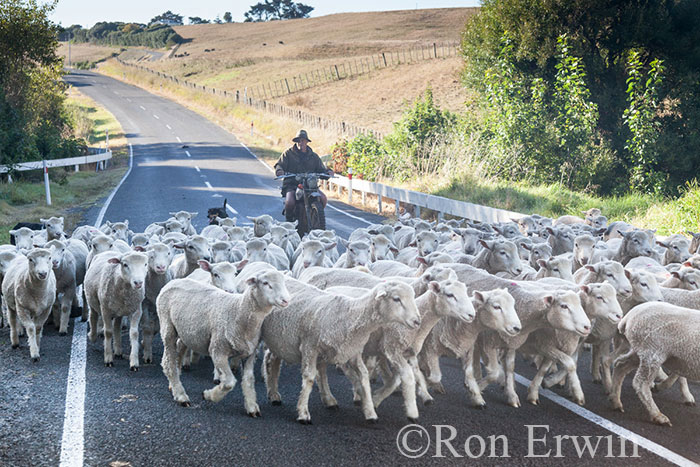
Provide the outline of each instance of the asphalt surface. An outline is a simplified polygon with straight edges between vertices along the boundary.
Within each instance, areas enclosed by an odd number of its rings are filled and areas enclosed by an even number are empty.
[[[113,368],[103,367],[101,339],[87,345],[84,427],[84,465],[235,465],[326,465],[461,464],[470,460],[463,444],[470,437],[470,454],[486,465],[667,465],[668,461],[639,447],[639,458],[621,457],[621,440],[606,429],[541,396],[540,406],[528,405],[524,386],[516,386],[523,405],[519,410],[507,406],[501,387],[493,386],[485,390],[486,411],[470,408],[459,362],[444,358],[442,362],[446,395],[435,395],[435,403],[427,408],[419,404],[421,426],[425,427],[432,443],[422,458],[410,459],[401,455],[396,437],[406,424],[401,397],[389,397],[378,410],[379,424],[366,424],[359,408],[353,406],[349,382],[332,368],[328,379],[341,407],[336,411],[325,410],[315,389],[310,399],[311,427],[296,424],[296,401],[301,381],[298,367],[284,366],[279,384],[284,404],[278,407],[267,403],[263,382],[256,384],[262,419],[247,418],[238,385],[220,404],[205,402],[198,395],[212,385],[212,363],[204,358],[181,379],[194,404],[184,409],[174,403],[159,364],[162,350],[159,338],[154,341],[154,364],[142,364],[140,372],[130,373],[127,360],[116,360]],[[103,76],[87,72],[77,72],[66,79],[109,109],[120,121],[134,149],[134,168],[107,209],[105,220],[118,221],[129,219],[132,230],[139,231],[154,220],[168,218],[168,212],[183,209],[200,213],[193,223],[200,230],[206,223],[206,208],[221,205],[224,196],[239,214],[239,221],[265,212],[282,220],[278,184],[265,166],[254,158],[232,135],[180,105]],[[8,328],[0,329],[0,465],[58,465],[60,458],[73,325],[65,338],[48,325],[41,346],[41,362],[32,364],[25,339],[19,351],[10,349]],[[700,457],[697,433],[700,409],[682,405],[677,388],[654,396],[662,411],[671,417],[673,428],[651,425],[631,387],[631,374],[623,390],[624,415],[612,411],[601,386],[592,384],[589,369],[590,354],[585,352],[578,367],[589,411],[698,463]],[[345,236],[365,223],[329,208],[327,225]],[[586,453],[579,457],[574,441],[562,438],[559,458],[555,435],[590,436],[593,444],[603,437],[593,459]],[[507,438],[507,457],[491,457],[491,435]],[[333,201],[333,206],[373,223],[382,219]],[[436,425],[451,425],[457,434],[451,442],[454,453],[445,444],[437,451],[437,434],[449,440],[450,430]],[[415,432],[404,438],[407,448],[418,449],[427,438]],[[535,371],[521,360],[516,371],[529,378]],[[87,215],[85,221],[93,224],[100,208],[99,203]],[[529,437],[528,426],[545,424],[549,431],[538,427]],[[503,455],[503,442],[501,437],[494,455]],[[632,455],[632,444],[626,441],[626,456]],[[698,386],[690,385],[695,397],[700,400]],[[527,457],[529,453],[542,455],[551,449],[548,457]],[[479,438],[484,440],[485,451],[480,455]],[[566,397],[566,390],[556,389],[557,393]],[[130,345],[124,336],[125,354]],[[546,442],[533,441],[546,436]]]

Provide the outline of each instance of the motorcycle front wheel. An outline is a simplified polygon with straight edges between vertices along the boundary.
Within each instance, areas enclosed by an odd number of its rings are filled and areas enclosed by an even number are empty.
[[[319,199],[312,202],[309,210],[310,216],[309,223],[311,230],[319,229],[324,230],[326,229],[326,225],[325,214],[323,207]]]

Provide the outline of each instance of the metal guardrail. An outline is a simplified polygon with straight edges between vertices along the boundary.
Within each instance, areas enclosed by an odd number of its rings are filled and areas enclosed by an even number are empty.
[[[378,196],[378,212],[382,214],[382,203],[384,198],[392,199],[396,204],[398,214],[400,202],[414,206],[414,216],[419,217],[421,208],[429,209],[437,212],[439,220],[446,214],[462,218],[466,218],[486,222],[504,222],[524,217],[524,214],[461,201],[399,188],[379,183],[345,177],[336,175],[336,177],[328,180],[329,188],[334,185],[340,194],[340,188],[348,189],[348,201],[352,203],[352,195],[354,191],[359,191],[362,195],[364,204],[366,194],[373,194]]]
[[[48,168],[71,166],[100,162],[108,160],[112,158],[112,151],[107,151],[102,153],[91,155],[69,158],[27,162],[19,163],[12,166],[4,165],[0,166],[0,173],[6,173],[11,170],[20,171],[34,170]]]

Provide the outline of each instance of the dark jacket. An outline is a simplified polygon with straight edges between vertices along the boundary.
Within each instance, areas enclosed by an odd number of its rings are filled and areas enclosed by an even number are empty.
[[[327,169],[320,158],[311,148],[307,146],[307,152],[302,152],[294,145],[283,153],[275,165],[275,169],[281,169],[286,173],[327,173]],[[283,189],[294,186],[298,183],[292,178],[284,179],[283,185]]]

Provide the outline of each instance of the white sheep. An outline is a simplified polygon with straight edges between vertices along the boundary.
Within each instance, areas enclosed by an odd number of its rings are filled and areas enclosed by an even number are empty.
[[[236,381],[229,365],[229,357],[246,358],[242,386],[247,413],[253,418],[261,415],[255,396],[253,368],[262,322],[274,306],[285,308],[291,299],[285,286],[282,274],[276,271],[269,271],[247,279],[247,290],[242,294],[230,294],[207,284],[188,279],[174,280],[164,287],[156,301],[164,347],[164,353],[161,365],[170,385],[174,400],[184,406],[189,406],[189,398],[180,381],[177,350],[178,339],[188,348],[202,355],[210,355],[221,381],[216,387],[204,391],[203,396],[206,401],[219,402],[233,389]],[[198,313],[191,313],[194,308]]]
[[[207,239],[196,234],[195,236],[189,237],[186,241],[173,244],[173,248],[184,250],[184,255],[178,256],[173,260],[169,268],[172,279],[184,278],[198,267],[198,261],[202,259],[210,261],[212,255],[210,245]]]
[[[270,237],[265,238],[257,238],[250,240],[246,243],[246,254],[245,258],[250,262],[266,262],[272,265],[277,269],[281,271],[286,271],[290,269],[289,259],[288,258],[283,250],[277,246],[269,243]]]
[[[361,356],[362,350],[370,335],[381,326],[393,322],[400,322],[414,330],[421,324],[412,288],[402,282],[390,281],[378,285],[359,298],[355,298],[326,293],[316,288],[287,278],[287,286],[292,294],[288,309],[275,309],[266,318],[262,327],[262,338],[269,349],[264,366],[268,395],[274,406],[281,402],[278,390],[278,381],[281,360],[293,364],[301,364],[302,384],[297,407],[297,421],[303,424],[311,423],[308,399],[318,372],[318,383],[324,404],[328,407],[334,407],[338,404],[329,391],[325,365],[349,363],[347,370],[355,373],[353,378],[361,383],[363,413],[366,419],[376,421],[377,417],[371,397],[368,373]]]
[[[264,214],[257,217],[253,217],[247,216],[248,219],[252,221],[254,225],[253,229],[256,237],[263,237],[270,233],[271,228],[274,224],[274,219],[270,215]]]
[[[177,211],[179,212],[170,212],[169,214],[175,218],[183,227],[183,233],[189,236],[194,235],[197,233],[194,227],[192,226],[191,221],[199,212]]]
[[[84,286],[88,304],[90,308],[90,329],[88,337],[92,343],[97,340],[97,326],[98,316],[102,317],[104,325],[104,364],[109,367],[113,366],[114,356],[121,358],[122,352],[120,317],[128,316],[130,325],[129,334],[131,347],[130,358],[130,371],[139,371],[139,324],[142,313],[142,303],[145,297],[145,289],[144,284],[148,268],[148,255],[137,252],[129,252],[119,256],[113,252],[106,252],[96,256],[86,274]],[[114,335],[114,353],[112,347],[113,333]]]
[[[171,279],[169,268],[173,258],[173,253],[170,247],[162,243],[152,243],[145,250],[148,257],[148,268],[145,280],[145,294],[142,306],[141,329],[143,336],[143,357],[145,363],[152,363],[152,345],[153,337],[159,330],[156,307],[156,299],[161,290]]]
[[[344,239],[340,239],[341,244],[346,248],[346,250],[335,263],[332,267],[350,269],[359,266],[367,266],[370,262],[370,243],[367,241],[359,240],[351,242],[345,241]]]
[[[12,348],[19,348],[17,317],[26,331],[30,349],[30,356],[35,363],[40,359],[40,343],[44,326],[56,298],[56,279],[51,267],[50,250],[36,248],[25,255],[18,255],[9,266],[2,283],[2,293],[8,313],[8,319],[10,326],[10,335]]]
[[[71,309],[72,305],[76,298],[76,260],[72,253],[67,249],[65,242],[58,240],[51,240],[43,246],[50,251],[52,267],[56,280],[56,288],[57,302],[55,303],[53,317],[54,324],[59,330],[59,335],[63,336],[67,334]]]
[[[336,243],[326,244],[318,240],[303,240],[299,247],[301,251],[294,264],[292,271],[292,277],[299,278],[307,269],[315,267],[330,267],[333,265],[327,255],[327,251],[335,247]]]
[[[16,247],[19,250],[31,250],[34,246],[34,239],[38,232],[31,229],[27,227],[22,227],[15,230],[10,230],[9,233],[14,238]]]
[[[121,222],[112,223],[108,221],[99,228],[106,235],[108,235],[115,239],[119,239],[122,240],[128,244],[130,236],[134,233],[129,229],[129,220],[125,220]]]

